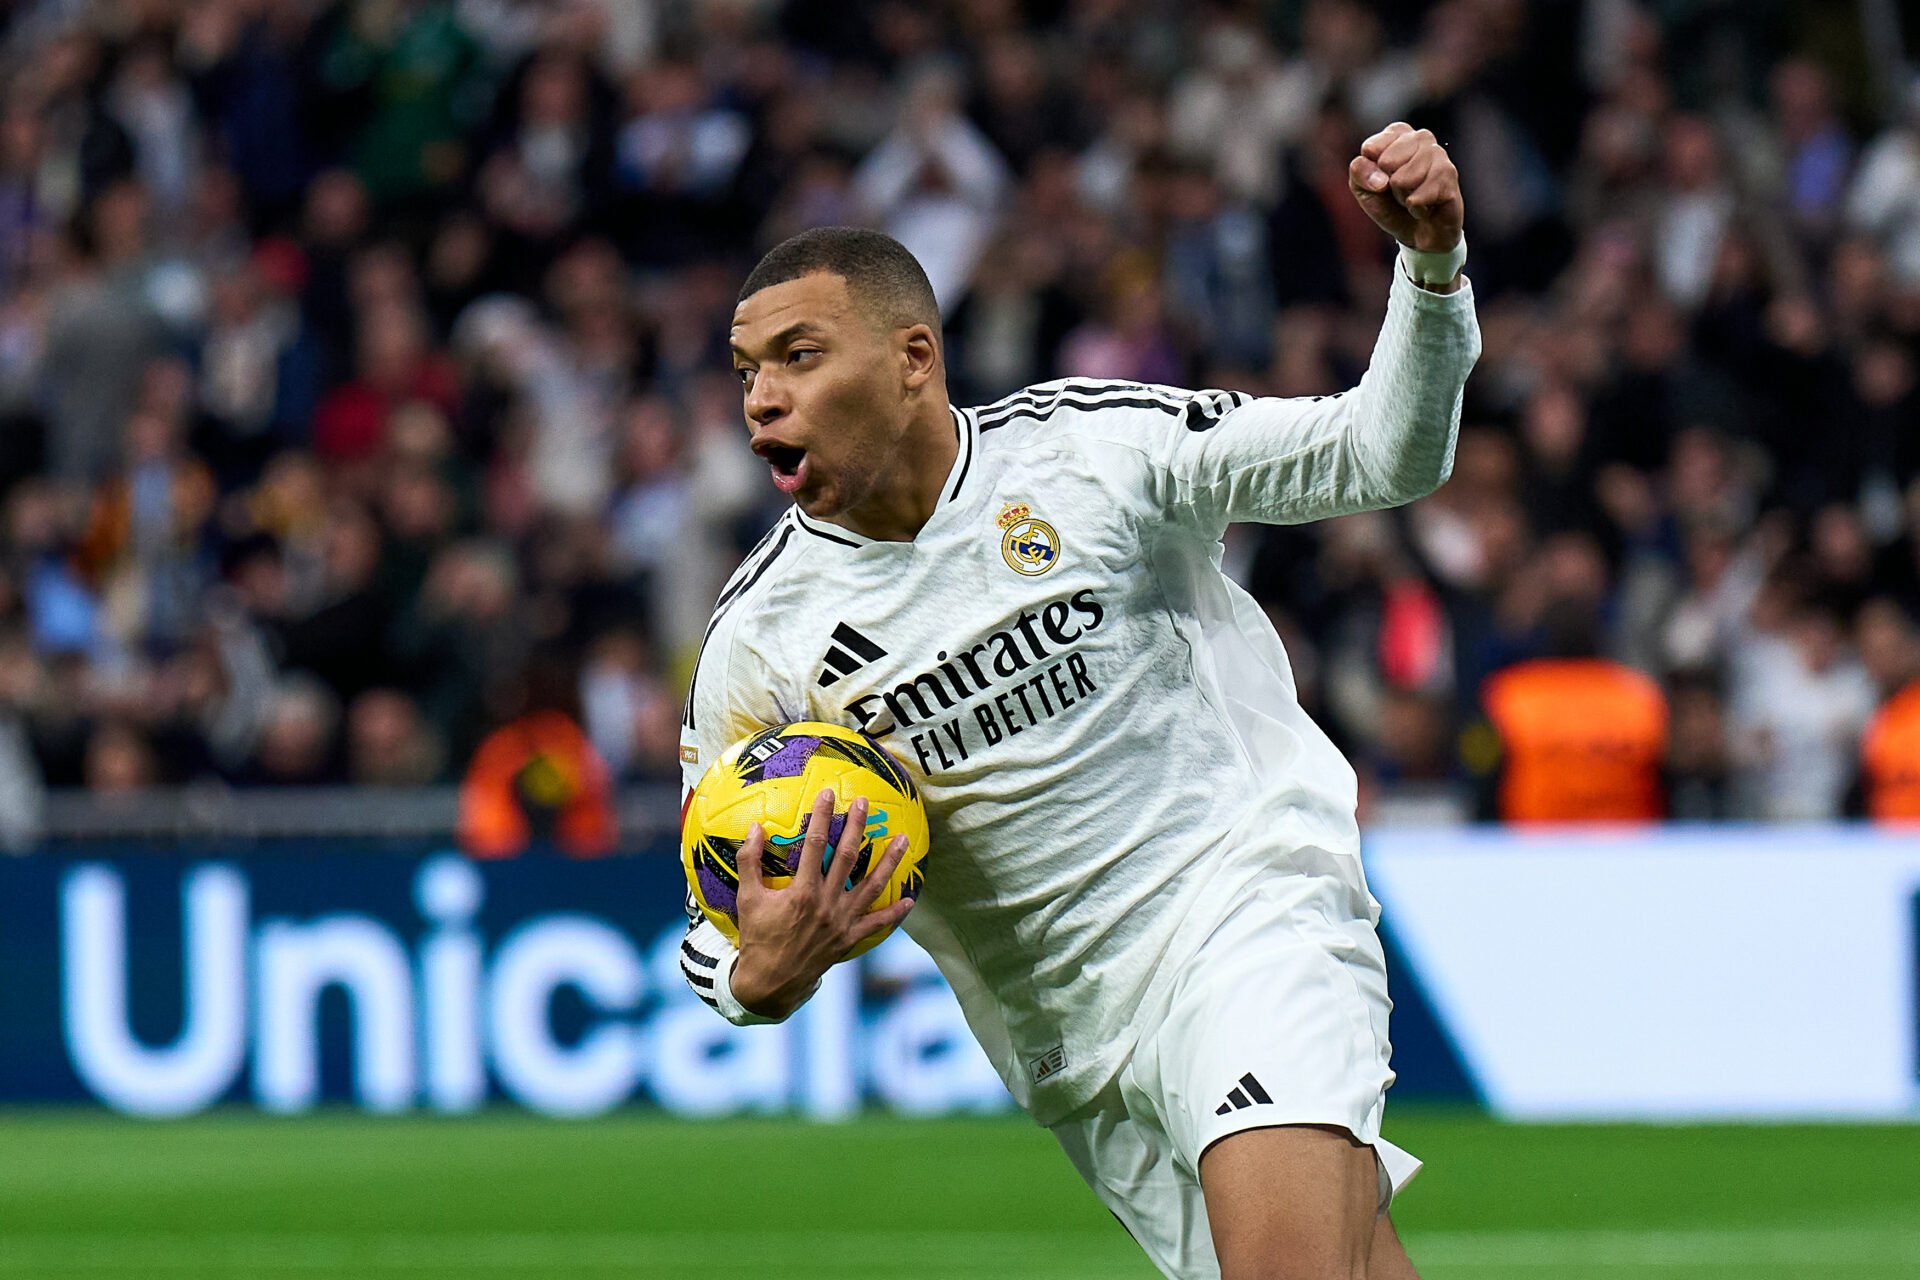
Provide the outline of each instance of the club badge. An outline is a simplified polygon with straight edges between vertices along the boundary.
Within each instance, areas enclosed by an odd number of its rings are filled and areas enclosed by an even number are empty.
[[[1025,504],[1008,504],[996,522],[1003,532],[1001,543],[1003,556],[1010,567],[1025,576],[1038,576],[1050,570],[1058,561],[1061,549],[1058,535],[1051,525],[1033,516],[1031,508]]]

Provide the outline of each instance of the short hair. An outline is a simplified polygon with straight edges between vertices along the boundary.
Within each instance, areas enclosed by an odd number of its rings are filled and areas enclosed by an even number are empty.
[[[765,255],[744,282],[736,302],[742,302],[763,289],[821,272],[840,275],[857,301],[896,328],[927,323],[939,337],[941,328],[939,305],[925,271],[912,253],[892,237],[869,229],[837,226],[808,229],[782,242]]]

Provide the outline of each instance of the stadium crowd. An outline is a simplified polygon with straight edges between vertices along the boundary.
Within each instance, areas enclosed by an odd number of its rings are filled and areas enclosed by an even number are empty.
[[[783,503],[747,450],[725,341],[736,285],[759,252],[805,226],[857,222],[890,231],[922,258],[945,312],[956,403],[983,403],[1039,379],[1077,375],[1321,396],[1356,382],[1383,310],[1392,250],[1347,195],[1346,168],[1362,137],[1396,118],[1434,129],[1460,164],[1484,343],[1449,485],[1410,508],[1298,528],[1236,528],[1227,559],[1287,639],[1303,700],[1357,763],[1369,798],[1451,790],[1481,813],[1528,817],[1528,799],[1498,785],[1530,751],[1586,777],[1626,761],[1649,817],[1805,819],[1890,809],[1874,786],[1920,788],[1920,697],[1894,698],[1920,676],[1920,101],[1898,48],[1858,24],[1872,6],[1693,0],[1269,0],[18,0],[0,24],[0,841],[27,842],[42,788],[87,785],[101,795],[178,783],[408,785],[460,779],[490,730],[530,714],[566,717],[614,779],[673,777],[680,690],[718,586]],[[1581,714],[1588,676],[1613,682],[1600,714]]]

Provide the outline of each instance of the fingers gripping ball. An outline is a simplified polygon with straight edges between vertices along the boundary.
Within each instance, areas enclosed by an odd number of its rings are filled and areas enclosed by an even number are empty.
[[[830,862],[842,834],[850,803],[858,796],[868,799],[867,830],[847,886],[857,883],[880,861],[891,838],[906,834],[909,846],[890,879],[867,910],[873,912],[920,893],[929,838],[926,815],[918,790],[905,768],[868,736],[830,723],[802,721],[768,728],[730,747],[706,772],[690,797],[682,825],[683,867],[695,901],[705,916],[737,945],[738,856],[755,821],[763,824],[768,836],[763,862],[763,882],[771,889],[787,888],[797,870],[812,804],[822,790],[832,789],[837,806],[828,834],[823,867]],[[888,935],[881,933],[859,943],[848,955],[864,954]]]

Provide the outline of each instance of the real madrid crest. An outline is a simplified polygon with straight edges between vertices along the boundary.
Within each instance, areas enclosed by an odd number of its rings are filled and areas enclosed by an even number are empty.
[[[1023,504],[1008,504],[996,522],[1003,531],[1002,552],[1007,564],[1022,575],[1037,576],[1049,571],[1058,561],[1061,549],[1059,537],[1051,525],[1033,516],[1030,506]]]

